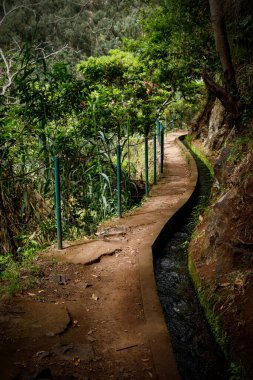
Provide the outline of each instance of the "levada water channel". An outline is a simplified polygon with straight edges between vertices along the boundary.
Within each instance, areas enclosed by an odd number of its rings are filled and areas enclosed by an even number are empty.
[[[173,348],[180,374],[183,380],[224,380],[229,378],[226,360],[218,346],[215,342],[210,329],[205,318],[204,313],[198,300],[188,270],[188,244],[195,226],[198,216],[207,204],[210,192],[212,181],[212,177],[209,170],[202,160],[192,152],[198,167],[199,177],[198,186],[193,206],[189,212],[187,219],[179,221],[179,228],[168,237],[169,239],[163,249],[155,253],[154,258],[154,262],[155,274],[158,292],[168,328],[170,333]]]

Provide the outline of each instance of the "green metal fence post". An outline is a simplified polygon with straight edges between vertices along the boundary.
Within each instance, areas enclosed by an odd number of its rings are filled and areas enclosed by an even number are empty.
[[[144,139],[145,143],[145,195],[148,196],[149,194],[149,178],[148,173],[149,175],[148,171],[149,167],[148,169],[148,137],[149,136],[145,135],[145,141]]]
[[[158,140],[159,144],[161,144],[160,135],[161,137],[160,132],[160,123],[158,119],[156,121],[156,133]]]
[[[61,212],[61,199],[60,182],[59,163],[59,159],[58,157],[54,157],[54,163],[55,183],[55,199],[56,215],[57,229],[57,233],[58,249],[62,249],[62,231]]]
[[[122,209],[121,184],[121,147],[119,143],[118,142],[117,149],[117,194],[118,212],[118,217],[121,218],[122,216]]]
[[[164,156],[164,129],[162,124],[160,122],[160,140],[161,144],[160,155],[160,173],[163,173]]]
[[[157,158],[156,140],[156,133],[154,133],[153,138],[153,147],[154,163],[153,161],[154,165],[154,184],[158,183],[157,182],[157,174],[156,170]]]

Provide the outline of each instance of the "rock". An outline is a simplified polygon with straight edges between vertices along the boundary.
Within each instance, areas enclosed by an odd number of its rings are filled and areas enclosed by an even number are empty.
[[[99,298],[96,294],[92,294],[92,297],[91,298],[96,301],[100,300],[99,299]]]
[[[127,228],[123,226],[119,226],[121,227],[107,228],[94,234],[100,238],[122,235],[125,236],[126,232],[127,232]]]
[[[75,344],[77,345],[69,344],[62,344],[60,343],[55,346],[53,350],[61,359],[66,360],[71,360],[76,357],[85,362],[89,362],[95,358],[94,352],[93,348],[91,344]]]
[[[178,238],[183,239],[181,238],[185,239],[183,238],[187,239],[188,238],[188,234],[184,232],[178,232],[176,235]]]
[[[218,158],[215,163],[214,168],[215,176],[216,180],[220,183],[224,182],[225,178],[223,177],[227,177],[227,174],[225,168],[227,168],[227,166],[226,164],[231,150],[228,148],[226,147],[222,149]]]
[[[80,287],[84,289],[85,289],[92,286],[92,284],[85,282],[81,283],[80,282],[79,287]]]
[[[89,337],[87,339],[92,343],[96,341],[96,339],[91,336],[87,336]]]
[[[51,356],[51,352],[47,351],[40,351],[36,353],[36,355],[39,359],[43,359],[47,357]]]
[[[225,110],[223,106],[220,101],[216,99],[210,116],[208,128],[208,135],[205,144],[207,148],[211,150],[218,149],[222,146],[222,144],[224,141],[230,130],[229,131],[228,127],[225,122]]]
[[[42,336],[54,336],[60,334],[65,331],[70,323],[70,317],[67,309],[63,306],[50,303],[39,303],[32,300],[22,300],[22,312],[23,313],[12,319],[13,329],[13,334],[15,334],[17,330],[20,338],[25,338],[27,337],[34,338]]]
[[[58,284],[62,285],[66,285],[69,281],[70,279],[64,274],[61,274],[57,275],[53,275],[52,277],[52,281]]]

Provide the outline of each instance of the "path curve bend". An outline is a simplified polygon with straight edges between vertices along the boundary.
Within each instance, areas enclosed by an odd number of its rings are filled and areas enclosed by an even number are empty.
[[[170,133],[165,137],[164,158],[164,170],[157,184],[152,187],[150,195],[140,207],[125,214],[120,219],[116,218],[104,223],[98,232],[97,239],[84,241],[57,252],[53,251],[53,256],[61,260],[78,264],[90,265],[99,262],[105,256],[113,256],[115,260],[107,272],[103,269],[103,278],[110,278],[110,283],[103,284],[102,280],[97,284],[103,302],[99,303],[94,310],[96,318],[98,313],[108,317],[108,325],[104,324],[102,332],[106,330],[106,339],[111,339],[113,345],[117,338],[113,331],[128,331],[128,340],[134,341],[139,333],[139,339],[144,345],[138,344],[139,351],[147,342],[152,355],[154,372],[159,380],[179,380],[180,378],[172,348],[170,338],[158,296],[154,275],[153,260],[153,253],[158,253],[162,243],[166,239],[177,214],[184,216],[184,210],[193,195],[197,182],[197,168],[194,160],[179,138],[187,133],[181,131]],[[144,318],[141,323],[136,309],[136,305],[143,305]],[[126,326],[131,316],[137,317],[133,326]],[[138,356],[137,348],[132,365],[130,359],[127,366],[131,367]],[[140,299],[141,303],[133,303],[133,299]],[[123,310],[128,306],[127,312],[133,315],[128,315]],[[116,330],[111,329],[112,319]],[[126,252],[128,256],[128,262],[124,259]],[[117,320],[113,317],[117,311]],[[91,310],[89,306],[89,313],[91,316]],[[139,354],[144,355],[140,350]]]
[[[170,146],[170,141],[165,148],[165,156],[167,155],[166,163],[164,173],[160,184],[152,189],[151,199],[160,198],[162,189],[162,196],[168,199],[174,195],[173,191],[181,191],[179,190],[181,176],[184,175],[182,165],[180,164],[180,157],[176,157],[179,149],[188,166],[188,182],[183,193],[179,197],[178,201],[165,209],[160,214],[156,224],[153,227],[152,233],[142,246],[139,252],[139,260],[140,280],[143,305],[146,322],[146,329],[149,339],[155,367],[157,375],[160,380],[176,380],[180,378],[171,344],[171,341],[158,296],[157,291],[154,273],[153,260],[153,254],[157,254],[166,236],[173,227],[173,217],[188,204],[193,196],[197,184],[198,174],[196,162],[180,140],[180,136],[176,135],[175,142],[177,145],[177,153],[174,157],[174,161],[178,161],[179,158],[179,162],[170,162],[168,158],[171,157]],[[176,180],[177,185],[171,179],[171,173]]]

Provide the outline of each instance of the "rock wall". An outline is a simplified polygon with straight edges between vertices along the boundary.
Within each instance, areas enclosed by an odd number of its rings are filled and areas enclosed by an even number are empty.
[[[225,120],[226,118],[226,113],[221,103],[218,99],[216,99],[213,106],[208,123],[207,127],[208,131],[207,137],[205,140],[205,145],[210,151],[213,150],[219,149],[222,147],[223,143],[229,132],[228,126]]]
[[[212,203],[207,211],[201,218],[202,222],[198,225],[195,237],[191,243],[191,254],[194,254],[195,261],[202,264],[202,268],[212,266],[212,271],[211,276],[218,280],[221,276],[234,270],[247,269],[253,269],[253,225],[252,221],[253,209],[253,176],[249,176],[253,163],[253,156],[250,152],[240,164],[231,169],[230,165],[228,165],[229,174],[226,173],[226,164],[222,168],[223,174],[219,174],[221,180],[216,179],[213,191],[213,196]]]
[[[215,175],[210,206],[200,218],[200,222],[191,241],[189,253],[191,264],[197,274],[199,282],[210,303],[211,307],[219,318],[222,328],[228,335],[231,341],[230,354],[233,359],[239,359],[247,370],[249,374],[249,378],[253,378],[253,364],[251,359],[253,354],[252,344],[253,338],[253,203],[253,175],[251,174],[253,165],[253,139],[246,133],[237,135],[235,129],[229,130],[225,121],[226,117],[224,110],[219,101],[215,101],[214,107],[211,113],[208,125],[208,132],[203,142],[203,148],[207,148],[208,152],[213,154]],[[237,154],[235,154],[235,147],[239,146]],[[240,146],[240,141],[245,145]]]

